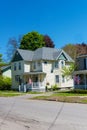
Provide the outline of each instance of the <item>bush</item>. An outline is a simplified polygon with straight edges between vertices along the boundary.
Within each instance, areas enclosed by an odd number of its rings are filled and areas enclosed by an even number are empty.
[[[66,93],[70,93],[73,94],[71,93],[78,94],[87,94],[87,90],[81,89],[72,89],[74,90],[66,91]]]
[[[74,89],[73,92],[79,94],[87,94],[87,90],[81,89]]]
[[[2,76],[0,76],[0,90],[11,90],[11,78]]]
[[[58,87],[56,83],[55,85],[51,86],[51,87],[53,91],[58,90]]]

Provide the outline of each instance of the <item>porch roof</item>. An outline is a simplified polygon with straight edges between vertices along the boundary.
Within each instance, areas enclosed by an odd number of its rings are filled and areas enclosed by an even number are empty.
[[[43,74],[47,74],[44,72],[26,72],[22,75],[32,75]]]
[[[81,70],[77,71],[74,71],[73,75],[78,74],[87,74],[87,70]]]

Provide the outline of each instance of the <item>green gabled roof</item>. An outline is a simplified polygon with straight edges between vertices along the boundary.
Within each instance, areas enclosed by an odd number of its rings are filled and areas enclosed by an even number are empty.
[[[4,72],[10,69],[11,69],[11,65],[5,65],[7,66],[2,66],[1,68],[1,72]]]

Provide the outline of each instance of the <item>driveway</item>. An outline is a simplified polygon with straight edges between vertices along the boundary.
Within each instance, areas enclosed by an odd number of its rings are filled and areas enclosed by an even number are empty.
[[[29,95],[22,96],[16,97],[12,97],[8,98],[0,97],[0,130],[87,130],[87,105],[83,104],[59,103],[61,102],[45,101],[31,100],[27,99],[32,97],[33,96],[29,94]]]

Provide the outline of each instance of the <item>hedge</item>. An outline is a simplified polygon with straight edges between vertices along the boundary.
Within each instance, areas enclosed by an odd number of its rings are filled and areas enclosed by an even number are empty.
[[[12,82],[11,84],[11,78],[2,76],[0,76],[0,90],[11,90],[11,86]]]

